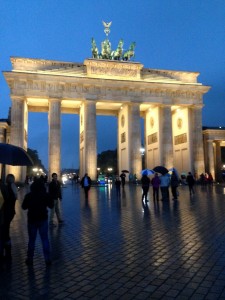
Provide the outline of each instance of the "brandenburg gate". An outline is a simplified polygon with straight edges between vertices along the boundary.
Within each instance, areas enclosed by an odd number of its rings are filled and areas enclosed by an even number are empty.
[[[61,113],[78,114],[80,119],[79,131],[80,171],[81,177],[86,171],[94,180],[97,172],[96,115],[109,115],[116,116],[118,120],[118,139],[117,143],[119,171],[126,169],[140,177],[142,166],[142,159],[140,154],[141,140],[141,126],[140,118],[144,118],[145,129],[144,133],[145,141],[145,168],[152,168],[157,165],[163,165],[168,168],[175,167],[180,171],[191,171],[200,174],[205,171],[203,150],[202,121],[203,95],[210,89],[197,81],[199,73],[152,69],[145,68],[141,63],[122,60],[115,60],[96,58],[85,59],[83,63],[66,62],[38,59],[11,57],[12,71],[3,73],[10,89],[10,94],[12,102],[11,113],[11,129],[10,142],[27,150],[28,112],[47,112],[49,127],[49,175],[53,172],[60,173],[61,149]],[[24,180],[26,173],[25,167],[10,167],[9,171],[16,175],[17,180]]]

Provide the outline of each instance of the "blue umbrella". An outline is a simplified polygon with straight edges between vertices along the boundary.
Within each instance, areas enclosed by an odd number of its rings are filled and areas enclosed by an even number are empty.
[[[155,171],[150,169],[145,169],[141,171],[142,176],[143,175],[148,175],[146,176],[151,175],[155,174]]]

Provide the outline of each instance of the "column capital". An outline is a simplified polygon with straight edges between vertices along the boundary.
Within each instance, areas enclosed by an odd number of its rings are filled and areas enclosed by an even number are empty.
[[[24,96],[20,96],[12,95],[10,96],[11,100],[16,101],[25,101],[26,99],[26,97]]]

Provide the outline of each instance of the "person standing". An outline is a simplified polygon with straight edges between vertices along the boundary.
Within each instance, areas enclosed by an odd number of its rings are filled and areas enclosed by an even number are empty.
[[[81,185],[84,190],[85,195],[85,199],[88,200],[88,193],[90,189],[91,185],[92,182],[90,177],[89,177],[87,173],[86,172],[84,176],[81,180]]]
[[[178,196],[177,187],[178,189],[179,183],[179,179],[176,174],[175,171],[172,171],[171,180],[170,178],[171,189],[173,197],[173,200],[177,200]]]
[[[193,189],[195,182],[195,180],[191,172],[188,172],[188,174],[186,180],[187,184],[188,184],[190,196],[194,194],[194,187]]]
[[[126,175],[123,171],[120,176],[122,185],[122,188],[124,188],[126,179]]]
[[[6,178],[6,182],[5,184],[1,184],[1,192],[4,200],[1,211],[1,231],[0,236],[1,234],[0,249],[0,259],[2,260],[4,256],[7,261],[10,261],[12,257],[11,254],[11,246],[10,229],[10,225],[14,217],[15,213],[15,204],[17,197],[17,188],[15,184],[15,178],[13,174],[8,174]]]
[[[161,182],[159,177],[157,172],[156,174],[155,172],[155,174],[151,182],[153,187],[153,198],[154,202],[155,200],[159,201],[159,192],[160,182]]]
[[[148,201],[147,198],[148,193],[150,184],[150,180],[148,176],[146,176],[148,175],[144,173],[141,179],[142,187],[142,202],[145,198],[145,201],[146,205]]]
[[[117,174],[116,177],[115,182],[116,192],[117,196],[120,196],[121,192],[121,181],[119,176]]]
[[[54,221],[54,215],[56,212],[56,216],[59,224],[61,224],[64,222],[61,216],[60,203],[62,199],[61,186],[61,185],[58,179],[57,179],[58,177],[56,173],[52,173],[52,180],[49,185],[49,195],[52,200],[54,200],[54,205],[52,209],[51,210],[50,216],[50,220],[49,222],[51,226],[55,226]]]
[[[169,200],[169,191],[170,179],[170,175],[167,173],[165,174],[160,177],[160,188],[162,197],[162,201],[167,200]]]
[[[27,226],[29,239],[28,246],[26,264],[31,266],[33,263],[33,259],[35,247],[35,243],[37,235],[37,232],[39,232],[41,238],[43,250],[44,257],[46,265],[51,265],[50,252],[50,248],[48,236],[48,212],[47,207],[52,209],[54,205],[54,199],[47,194],[45,186],[43,180],[38,179],[32,183],[30,188],[30,192],[25,195],[22,205],[22,209],[28,210],[27,217]]]

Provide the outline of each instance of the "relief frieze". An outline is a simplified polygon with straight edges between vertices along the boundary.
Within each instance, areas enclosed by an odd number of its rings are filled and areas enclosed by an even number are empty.
[[[169,99],[173,99],[173,101],[181,103],[180,102],[185,99],[188,100],[202,100],[202,93],[198,91],[182,90],[169,90],[167,86],[167,88],[145,88],[147,89],[130,88],[127,86],[122,87],[114,86],[108,86],[90,85],[79,83],[50,82],[34,80],[17,80],[13,81],[9,81],[9,87],[15,89],[13,92],[15,95],[17,89],[20,95],[22,93],[18,90],[24,91],[27,90],[32,97],[32,90],[36,92],[38,91],[47,93],[52,92],[55,94],[59,93],[60,96],[62,93],[67,93],[75,97],[79,93],[79,97],[83,92],[84,97],[86,93],[103,96],[109,95],[125,97],[136,97],[140,99],[152,97],[161,97]]]

